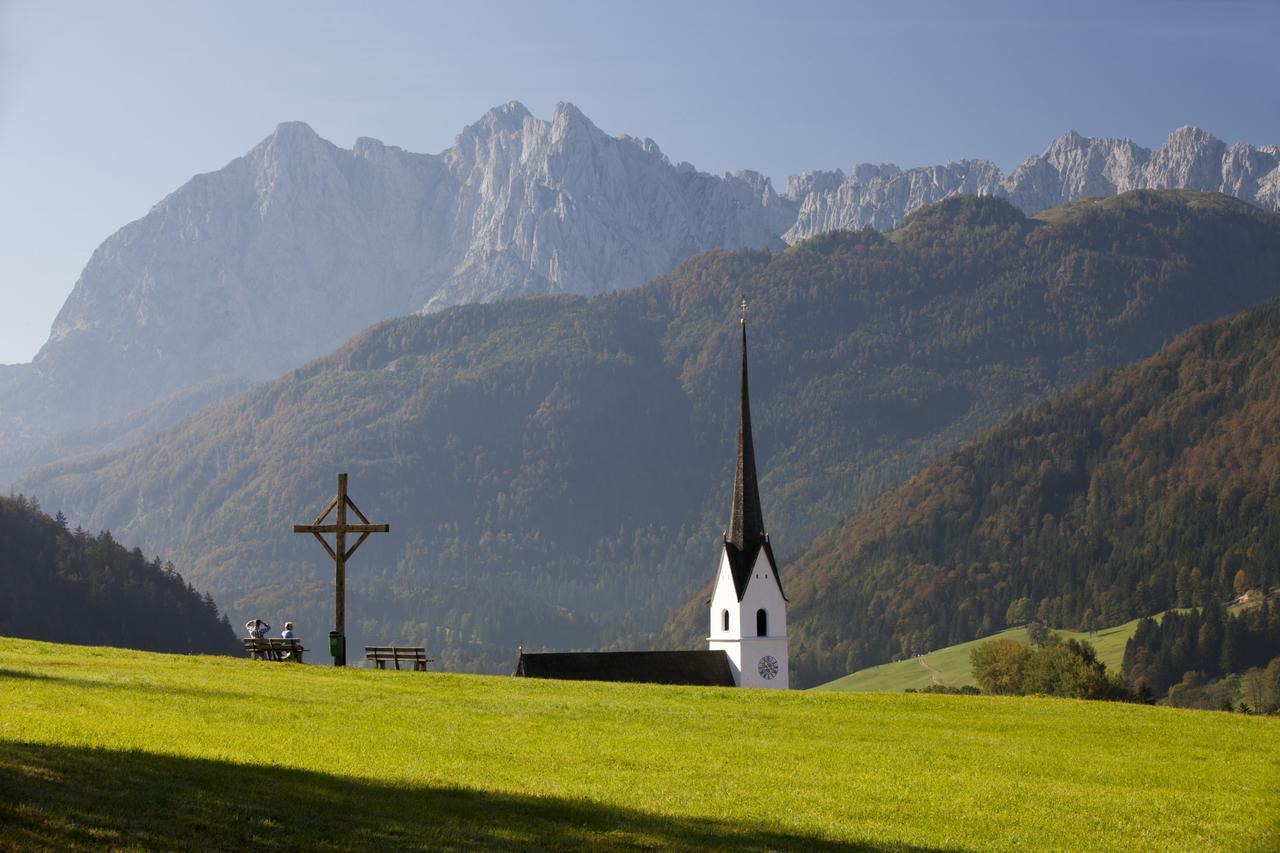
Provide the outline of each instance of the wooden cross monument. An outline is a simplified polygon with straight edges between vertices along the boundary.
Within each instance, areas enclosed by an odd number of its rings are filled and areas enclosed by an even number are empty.
[[[345,564],[371,533],[389,533],[389,524],[372,524],[347,494],[347,473],[340,473],[338,477],[338,494],[312,524],[295,524],[292,529],[296,533],[312,533],[333,559],[336,567],[335,629],[340,638],[338,646],[334,650],[335,666],[346,666],[345,641]],[[347,524],[347,511],[349,507],[363,523]],[[347,536],[350,532],[360,534],[354,545],[347,549]],[[323,534],[335,534],[335,544],[332,548]],[[325,523],[328,516],[336,510],[335,523]]]

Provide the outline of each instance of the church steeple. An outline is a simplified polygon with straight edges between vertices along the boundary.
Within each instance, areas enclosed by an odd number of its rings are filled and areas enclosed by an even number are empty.
[[[765,531],[759,489],[750,414],[747,345],[746,299],[741,302],[742,357],[738,445],[730,522],[724,536],[719,565],[710,601],[708,649],[727,653],[737,685],[787,689],[789,682],[788,641],[786,630],[787,602],[768,535]]]
[[[730,521],[725,540],[743,554],[750,555],[752,559],[766,539],[757,476],[751,425],[749,399],[746,301],[744,297],[741,303],[742,362],[741,371],[740,414],[737,449],[736,469]]]

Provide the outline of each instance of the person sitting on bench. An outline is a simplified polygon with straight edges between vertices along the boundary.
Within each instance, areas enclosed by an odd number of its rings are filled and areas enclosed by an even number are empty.
[[[295,639],[294,627],[292,622],[285,622],[283,628],[281,638],[288,640]],[[291,653],[286,652],[282,656],[282,660],[286,660],[291,657]]]
[[[256,639],[264,639],[269,631],[271,627],[259,618],[255,618],[246,623],[246,630],[251,638]]]

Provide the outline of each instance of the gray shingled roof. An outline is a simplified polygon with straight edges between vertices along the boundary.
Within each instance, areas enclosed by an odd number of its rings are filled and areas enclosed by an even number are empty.
[[[648,651],[560,653],[521,653],[513,675],[538,678],[731,687],[735,686],[728,656],[723,650],[705,651]]]

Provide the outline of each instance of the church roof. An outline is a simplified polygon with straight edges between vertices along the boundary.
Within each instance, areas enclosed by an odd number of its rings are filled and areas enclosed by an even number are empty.
[[[728,656],[723,650],[699,651],[650,651],[551,653],[521,653],[513,675],[538,678],[731,687],[735,684]]]
[[[747,347],[747,331],[744,313],[742,324],[742,350],[740,412],[735,477],[729,526],[725,538],[740,551],[756,550],[765,537],[765,532],[756,469],[750,416]]]
[[[764,524],[757,475],[750,415],[747,346],[746,299],[742,301],[741,336],[742,351],[739,425],[735,477],[729,526],[725,535],[725,543],[738,600],[742,600],[759,554],[764,550],[780,592],[782,588]]]
[[[784,600],[788,600],[782,588],[776,564],[770,544],[767,538],[752,551],[740,551],[731,543],[726,541],[725,547],[738,601],[743,599],[759,554],[763,551],[770,567],[771,573]]]

